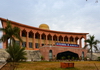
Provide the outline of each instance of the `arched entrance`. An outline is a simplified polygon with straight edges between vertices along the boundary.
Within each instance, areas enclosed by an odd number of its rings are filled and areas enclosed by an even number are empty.
[[[67,52],[62,52],[57,54],[57,59],[63,59],[61,58],[68,59],[78,59],[79,58],[78,54],[75,53],[70,51],[65,51]]]
[[[52,57],[52,50],[50,50],[49,53],[49,59],[52,59],[53,55]]]

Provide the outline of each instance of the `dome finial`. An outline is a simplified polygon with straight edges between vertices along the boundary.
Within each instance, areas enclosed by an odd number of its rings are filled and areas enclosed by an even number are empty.
[[[49,30],[49,26],[48,25],[43,23],[43,24],[40,25],[39,28],[44,29],[45,29]]]

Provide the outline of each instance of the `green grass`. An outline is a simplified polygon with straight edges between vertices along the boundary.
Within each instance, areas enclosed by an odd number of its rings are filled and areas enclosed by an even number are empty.
[[[60,62],[47,62],[47,61],[42,61],[42,62],[21,62],[21,63],[20,62],[16,70],[98,70],[96,69],[96,66],[97,66],[98,69],[100,69],[100,62],[99,61],[74,61],[74,68],[62,68],[60,67]],[[94,64],[94,63],[96,63]],[[96,66],[95,65],[96,64]]]

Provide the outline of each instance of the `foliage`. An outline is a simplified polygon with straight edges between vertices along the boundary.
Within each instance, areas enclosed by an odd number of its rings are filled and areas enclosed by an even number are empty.
[[[70,56],[68,54],[68,59],[70,59]]]
[[[72,60],[76,59],[74,58],[76,57],[72,57]]]
[[[43,58],[45,57],[41,56],[41,60],[45,59]]]
[[[93,46],[96,50],[98,50],[97,46],[98,42],[99,44],[100,42],[99,40],[95,40],[95,36],[94,35],[90,36],[92,35],[89,35],[89,39],[85,40],[86,44],[87,43],[84,47],[85,48],[89,46],[90,46],[89,50],[92,50],[90,51],[91,53],[91,61],[92,59],[92,55],[93,51],[92,48],[93,50]]]
[[[100,57],[98,57],[99,62],[100,61]]]
[[[12,45],[14,46],[7,46],[9,47],[5,50],[10,54],[11,62],[17,62],[21,60],[26,59],[25,54],[26,56],[26,52],[24,51],[25,49],[23,46],[22,48],[15,43],[15,44]]]
[[[7,62],[10,62],[12,67],[12,70],[14,70],[16,66],[16,63],[17,65],[19,61],[26,60],[26,56],[25,58],[26,52],[24,50],[26,49],[24,47],[22,48],[15,43],[13,45],[7,46],[9,47],[5,50],[9,53],[10,56],[7,60]]]
[[[9,20],[7,20],[6,24],[8,25],[4,28],[0,28],[0,31],[3,31],[4,32],[4,36],[3,34],[1,38],[0,37],[0,42],[6,42],[9,38],[10,40],[10,46],[12,41],[13,42],[16,40],[13,38],[16,38],[20,40],[22,43],[22,38],[21,40],[20,36],[19,32],[20,34],[20,29],[17,27],[12,27],[12,26]]]
[[[60,58],[63,60],[67,58],[64,56]]]
[[[7,47],[6,51],[8,52],[10,56],[7,60],[7,62],[10,62],[11,70],[14,70],[16,66],[16,63],[17,65],[19,61],[26,59],[25,54],[26,56],[25,50],[24,52],[25,48],[21,48],[20,46],[15,43],[15,38],[20,39],[18,40],[22,42],[22,40],[20,36],[20,29],[17,27],[12,27],[11,23],[9,23],[11,22],[7,20],[6,24],[8,25],[4,28],[0,28],[0,31],[3,31],[4,33],[0,39],[0,42],[5,42],[9,40],[7,39],[10,39],[10,43],[8,46],[8,43],[6,47]]]

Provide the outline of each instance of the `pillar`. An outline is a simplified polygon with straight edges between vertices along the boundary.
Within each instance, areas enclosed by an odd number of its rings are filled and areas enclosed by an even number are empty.
[[[35,32],[33,35],[33,49],[36,49],[35,44]]]
[[[30,48],[29,47],[29,42],[28,39],[29,41],[28,37],[28,33],[27,31],[26,40],[26,49]]]
[[[80,49],[82,47],[81,38],[79,39],[79,43]]]
[[[59,42],[59,35],[57,38],[57,42]]]
[[[73,44],[75,44],[75,38],[73,36]]]
[[[48,43],[47,34],[46,37],[46,46]]]
[[[22,38],[22,31],[20,29],[20,38]],[[22,42],[20,42],[20,46],[22,47]]]
[[[64,36],[63,39],[63,43],[65,43],[64,40]]]
[[[52,38],[52,47],[53,45],[53,36],[51,36]]]
[[[68,37],[68,42],[70,45],[70,37]]]
[[[42,46],[41,43],[41,33],[40,36],[40,48]]]

